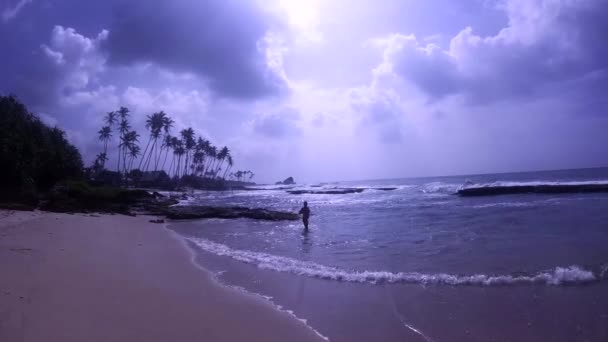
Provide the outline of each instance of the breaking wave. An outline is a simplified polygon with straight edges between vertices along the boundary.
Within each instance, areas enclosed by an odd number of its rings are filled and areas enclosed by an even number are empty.
[[[186,239],[207,252],[220,256],[226,256],[236,260],[254,265],[259,268],[330,280],[373,284],[384,283],[406,283],[436,285],[473,285],[484,286],[520,284],[568,285],[589,283],[601,280],[606,270],[597,276],[591,271],[575,265],[564,267],[559,267],[531,275],[487,275],[483,274],[465,275],[456,275],[443,273],[431,274],[412,272],[366,271],[350,271],[305,261],[265,253],[234,249],[222,244],[210,241],[202,238],[188,237]]]

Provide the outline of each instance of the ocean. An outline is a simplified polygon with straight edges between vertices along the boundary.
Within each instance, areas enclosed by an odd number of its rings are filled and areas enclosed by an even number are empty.
[[[271,222],[248,220],[200,220],[170,223],[169,227],[185,239],[196,253],[197,260],[223,283],[272,301],[276,306],[302,320],[321,335],[332,341],[608,341],[608,193],[537,194],[532,193],[474,197],[462,197],[456,194],[459,189],[492,186],[608,184],[608,168],[593,169],[325,183],[288,186],[255,186],[256,190],[220,192],[193,192],[183,204],[228,205],[265,208],[297,212],[306,200],[311,208],[310,230],[305,233],[301,221]],[[365,189],[361,192],[342,194],[291,194],[288,190],[331,191],[337,188]]]

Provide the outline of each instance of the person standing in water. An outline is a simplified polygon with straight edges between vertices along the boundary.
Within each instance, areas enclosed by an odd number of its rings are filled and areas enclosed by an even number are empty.
[[[303,215],[302,218],[305,229],[306,230],[308,230],[308,226],[310,213],[310,210],[306,201],[304,201],[303,207],[300,209],[299,214]]]

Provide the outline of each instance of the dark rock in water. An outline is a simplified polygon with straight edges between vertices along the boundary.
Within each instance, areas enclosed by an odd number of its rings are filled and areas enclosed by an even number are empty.
[[[527,185],[503,186],[471,187],[459,190],[457,194],[461,196],[488,196],[514,194],[552,194],[575,193],[589,193],[608,192],[608,184],[567,184],[549,185]]]
[[[281,183],[281,181],[274,183],[277,185],[291,185],[296,184],[293,177],[289,177],[282,181]]]
[[[179,206],[168,208],[165,214],[167,218],[175,220],[193,219],[214,218],[232,219],[239,218],[246,218],[271,221],[294,220],[299,220],[299,214],[288,212],[283,212],[257,208],[252,209],[244,207],[222,207],[200,206]]]
[[[156,191],[155,190],[152,194],[154,198],[163,198],[167,196],[163,195]]]
[[[371,190],[388,191],[392,191],[398,189],[395,187],[382,187],[380,188],[368,188]]]
[[[161,224],[166,222],[162,219],[157,219],[155,220],[150,220],[148,221],[152,223],[156,223]]]
[[[360,188],[335,188],[337,189],[321,190],[291,190],[287,191],[288,193],[293,194],[299,195],[300,194],[345,194],[360,193],[364,191],[366,189]]]

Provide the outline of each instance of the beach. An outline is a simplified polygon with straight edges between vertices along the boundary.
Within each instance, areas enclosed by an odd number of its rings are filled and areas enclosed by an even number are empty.
[[[210,274],[193,263],[193,255],[185,245],[161,224],[153,224],[148,221],[154,217],[145,216],[103,215],[0,211],[0,341],[28,342],[33,341],[259,341],[314,341],[323,340],[317,333],[290,314],[279,310],[263,299],[232,288],[219,285]]]

